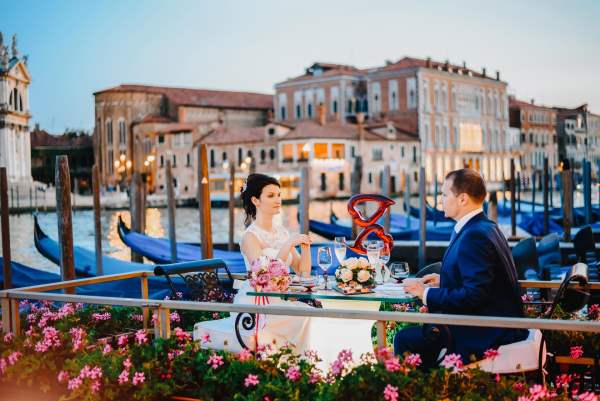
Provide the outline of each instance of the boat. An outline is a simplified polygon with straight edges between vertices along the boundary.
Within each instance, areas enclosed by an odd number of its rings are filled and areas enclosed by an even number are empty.
[[[154,237],[132,231],[119,216],[119,220],[117,229],[119,236],[125,245],[131,248],[131,250],[139,254],[156,263],[162,264],[167,263],[171,263],[170,244],[168,238],[162,238]],[[244,260],[242,254],[237,251],[229,251],[213,248],[213,257],[223,259],[227,265],[231,273],[245,273],[247,272]],[[183,262],[192,261],[201,259],[201,245],[192,243],[177,242],[177,262]],[[317,252],[319,247],[330,246],[332,255],[334,251],[331,244],[315,244],[311,246],[312,264],[313,262],[312,270],[313,274],[319,274],[321,271],[317,263]],[[337,259],[333,258],[332,264],[327,272],[333,274],[339,265]]]

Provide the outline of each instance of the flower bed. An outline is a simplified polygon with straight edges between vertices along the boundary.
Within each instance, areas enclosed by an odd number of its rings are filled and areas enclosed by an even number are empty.
[[[190,324],[179,316],[179,322],[173,314],[174,334],[170,340],[152,340],[141,327],[138,310],[129,308],[85,307],[81,305],[65,304],[58,309],[47,303],[40,305],[29,305],[30,311],[26,318],[27,335],[18,337],[6,334],[0,343],[0,386],[32,388],[44,393],[60,395],[62,400],[126,400],[160,400],[175,395],[211,400],[380,400],[497,399],[542,400],[548,399],[565,400],[578,390],[575,383],[565,378],[560,378],[551,390],[527,383],[524,376],[496,376],[477,370],[463,370],[459,358],[449,354],[441,368],[427,372],[419,369],[420,359],[418,355],[394,356],[389,349],[382,349],[376,354],[366,354],[361,357],[362,364],[354,367],[350,350],[343,351],[326,372],[317,369],[318,356],[310,352],[300,357],[291,346],[284,346],[276,351],[269,347],[254,353],[247,351],[236,354],[201,349],[182,328]],[[192,317],[194,321],[219,317],[209,312]],[[597,399],[594,395],[581,393],[579,399],[588,401]],[[128,328],[129,334],[117,334],[123,326]]]

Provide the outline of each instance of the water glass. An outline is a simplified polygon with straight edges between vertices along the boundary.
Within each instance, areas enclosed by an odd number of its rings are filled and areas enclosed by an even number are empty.
[[[408,263],[404,262],[393,262],[390,267],[390,271],[391,277],[395,279],[399,282],[403,281],[404,279],[408,277],[410,272]]]
[[[331,251],[330,247],[319,247],[317,251],[317,262],[319,266],[323,272],[324,284],[324,289],[328,289],[327,285],[328,281],[327,270],[331,266],[332,262],[332,258]]]
[[[339,263],[340,265],[345,259],[345,258],[347,246],[345,237],[335,237],[334,242],[334,247],[335,253]]]

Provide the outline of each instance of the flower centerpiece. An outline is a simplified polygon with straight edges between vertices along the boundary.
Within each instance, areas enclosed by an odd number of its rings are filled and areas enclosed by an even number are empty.
[[[361,293],[370,292],[374,285],[374,279],[375,271],[374,267],[370,264],[366,258],[352,257],[341,262],[339,267],[336,271],[335,275],[337,287],[345,293]]]
[[[283,292],[287,290],[290,284],[291,280],[289,269],[284,262],[279,259],[272,259],[265,256],[262,256],[252,262],[249,277],[250,283],[257,291],[272,292]]]

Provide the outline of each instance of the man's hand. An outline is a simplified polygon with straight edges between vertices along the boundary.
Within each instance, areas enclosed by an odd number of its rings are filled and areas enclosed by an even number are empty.
[[[432,287],[439,287],[440,285],[440,275],[435,273],[431,273],[426,275],[422,277],[422,283],[426,285]]]
[[[423,299],[423,295],[425,287],[424,282],[423,284],[423,279],[414,279],[410,280],[406,279],[405,278],[404,285],[405,292],[412,294],[420,298],[421,299]]]

